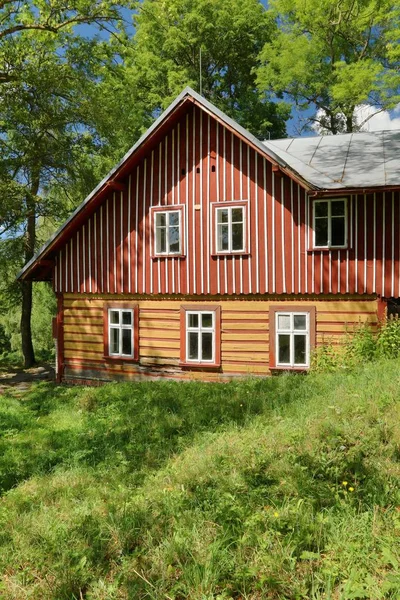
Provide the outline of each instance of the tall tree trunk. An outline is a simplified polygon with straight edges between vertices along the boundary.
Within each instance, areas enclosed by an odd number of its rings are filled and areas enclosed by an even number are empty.
[[[22,345],[22,350],[24,358],[24,364],[25,368],[29,368],[35,364],[35,358],[32,340],[31,324],[32,304],[32,281],[24,281],[22,284],[22,305],[20,326]],[[33,257],[36,238],[36,223],[35,200],[39,187],[39,170],[33,174],[30,192],[27,202],[28,214],[25,241],[25,264]]]

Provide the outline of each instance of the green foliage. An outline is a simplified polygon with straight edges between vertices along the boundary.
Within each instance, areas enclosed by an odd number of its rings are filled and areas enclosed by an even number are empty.
[[[285,122],[290,115],[287,105],[272,102],[268,89],[261,94],[255,83],[255,69],[258,64],[258,55],[264,44],[270,40],[275,30],[273,19],[258,0],[173,0],[163,1],[143,0],[134,19],[136,33],[132,43],[127,49],[123,68],[117,69],[113,80],[118,92],[123,84],[130,86],[124,93],[133,94],[132,105],[149,119],[153,119],[154,114],[167,107],[187,84],[199,91],[200,79],[200,50],[202,86],[204,96],[258,137],[283,137],[285,133]],[[132,122],[129,113],[120,125]],[[113,87],[107,86],[110,92],[115,94]]]
[[[400,319],[396,318],[389,318],[381,322],[377,332],[373,332],[371,328],[368,324],[361,324],[352,331],[348,331],[344,342],[338,346],[334,346],[330,343],[323,343],[316,348],[312,355],[311,368],[315,371],[324,371],[326,372],[352,368],[363,364],[366,362],[374,361],[384,358],[397,358],[400,354]]]
[[[162,598],[186,599],[283,598],[398,598],[400,591],[399,503],[400,379],[398,361],[387,361],[341,372],[291,376],[217,384],[162,382],[105,385],[101,388],[71,388],[41,383],[19,399],[14,393],[2,396],[0,403],[0,481],[4,492],[0,514],[0,551],[1,593],[9,599],[59,600],[86,597],[92,600]]]
[[[394,358],[399,356],[400,352],[400,318],[392,318],[394,319],[389,319],[381,326],[377,340],[377,352],[380,356],[388,358]]]
[[[298,108],[309,110],[310,104],[315,105],[316,113],[308,122],[319,124],[321,130],[333,133],[356,130],[361,124],[356,122],[355,107],[365,102],[379,109],[389,109],[395,107],[399,101],[399,75],[396,49],[398,45],[399,15],[398,4],[390,1],[362,0],[356,2],[349,0],[338,2],[334,0],[273,0],[272,9],[279,24],[278,33],[271,41],[267,42],[261,54],[262,63],[258,73],[258,83],[261,88],[272,89],[277,93],[284,93],[295,102]]]
[[[52,338],[52,331],[51,322],[56,310],[56,300],[51,288],[47,283],[37,282],[34,287],[33,291],[32,334],[35,352],[40,360],[49,360],[54,358],[54,342]],[[4,334],[4,346],[3,350],[0,340],[0,355],[3,351],[3,362],[7,362],[8,353],[10,353],[9,358],[10,363],[17,362],[21,363],[22,359],[20,328],[20,308],[18,304],[12,305],[10,302],[7,309],[0,316],[0,331],[2,330]]]

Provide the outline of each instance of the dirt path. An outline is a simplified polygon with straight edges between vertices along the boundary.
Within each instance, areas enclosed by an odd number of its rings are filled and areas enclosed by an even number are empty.
[[[12,369],[7,372],[0,372],[0,395],[10,387],[18,391],[25,391],[29,389],[34,382],[47,380],[50,381],[54,381],[55,375],[53,366],[48,364],[44,364],[28,369]]]

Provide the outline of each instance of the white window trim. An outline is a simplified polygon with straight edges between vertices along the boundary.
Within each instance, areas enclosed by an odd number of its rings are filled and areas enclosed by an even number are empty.
[[[216,342],[216,328],[215,311],[206,311],[185,310],[185,325],[186,347],[186,362],[194,364],[215,364]],[[204,360],[200,358],[196,359],[189,359],[189,333],[194,332],[198,333],[198,357],[199,355],[199,342],[202,332],[212,333],[212,359]],[[201,324],[203,314],[212,315],[212,328],[203,328]],[[199,316],[199,327],[189,327],[189,316],[194,314]]]
[[[337,197],[339,198],[334,198],[314,200],[313,207],[313,247],[317,249],[325,249],[329,248],[336,249],[344,249],[348,247],[348,205],[347,198],[343,197]],[[344,217],[345,221],[344,244],[342,245],[332,245],[330,242],[332,235],[332,226],[331,203],[336,201],[344,201],[345,212]],[[315,205],[322,202],[328,203],[328,241],[327,245],[317,246],[316,243],[316,216]]]
[[[294,311],[277,311],[275,314],[275,347],[276,365],[277,367],[300,368],[308,368],[310,365],[310,312]],[[306,363],[294,363],[294,337],[296,336],[302,336],[306,335]],[[279,334],[287,335],[290,335],[290,361],[287,363],[279,363]],[[306,316],[306,330],[294,330],[294,316]],[[278,325],[279,319],[282,315],[286,316],[290,315],[291,321],[290,330],[286,329],[279,329]]]
[[[119,357],[134,358],[134,309],[124,308],[108,308],[108,342],[109,356],[115,357]],[[122,351],[122,329],[127,329],[131,331],[131,346],[132,352],[129,354],[124,354]],[[119,329],[120,332],[119,337],[119,352],[114,354],[111,350],[111,329]],[[129,312],[131,315],[131,325],[122,324],[122,312]],[[119,324],[112,324],[110,317],[111,312],[119,312]]]
[[[152,207],[153,216],[152,221],[152,243],[154,256],[158,257],[167,256],[182,256],[184,253],[183,235],[184,237],[184,205],[174,205],[163,208],[163,210],[159,210],[161,206]],[[169,216],[166,215],[172,212],[178,212],[179,216],[179,250],[175,252],[171,252],[169,249],[169,238],[166,239],[167,245],[167,251],[163,252],[158,252],[157,249],[156,222],[156,218],[157,214],[165,213],[166,219],[169,225]],[[157,210],[153,209],[157,208]]]
[[[215,254],[242,254],[247,252],[247,241],[249,234],[248,227],[249,229],[248,210],[248,201],[229,201],[214,203],[214,217],[215,221],[214,226],[214,248]],[[242,208],[243,222],[243,242],[242,249],[232,250],[232,210]],[[228,210],[229,245],[229,249],[218,249],[218,210]]]

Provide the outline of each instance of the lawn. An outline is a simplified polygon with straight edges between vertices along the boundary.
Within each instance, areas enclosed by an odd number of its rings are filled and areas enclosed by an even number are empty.
[[[360,368],[338,372],[244,380],[223,384],[163,382],[109,384],[99,388],[56,386],[43,382],[20,396],[10,392],[0,397],[0,598],[51,600],[175,599],[303,599],[400,598],[400,361],[373,362]]]

